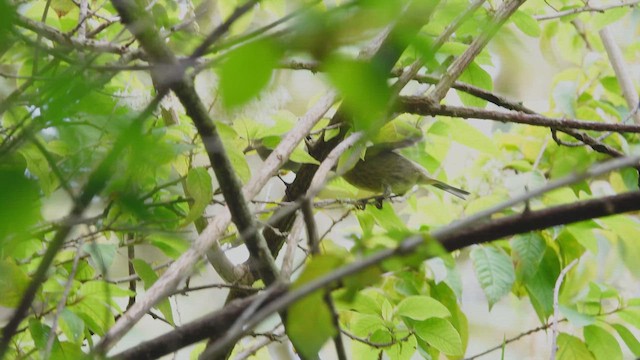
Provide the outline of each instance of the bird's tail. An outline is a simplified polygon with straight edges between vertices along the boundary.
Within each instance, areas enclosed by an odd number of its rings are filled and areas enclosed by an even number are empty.
[[[443,182],[434,179],[430,179],[432,180],[431,185],[447,192],[455,196],[464,200],[466,199],[466,196],[470,194],[470,193],[466,191],[449,185]]]

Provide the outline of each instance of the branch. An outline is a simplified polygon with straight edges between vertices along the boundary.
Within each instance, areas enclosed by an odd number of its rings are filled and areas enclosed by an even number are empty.
[[[137,118],[133,120],[129,126],[117,140],[112,149],[97,167],[90,176],[81,194],[76,200],[70,212],[64,221],[51,241],[32,278],[9,322],[3,329],[0,341],[0,360],[8,349],[9,343],[19,325],[27,314],[27,311],[31,305],[40,286],[46,279],[48,270],[58,252],[62,247],[66,238],[73,228],[74,220],[81,217],[95,195],[100,193],[110,178],[113,167],[118,160],[121,153],[126,147],[133,134],[137,134],[141,129],[143,121],[149,116],[159,103],[165,92],[160,92]]]
[[[396,248],[384,250],[340,268],[324,276],[309,282],[293,291],[286,292],[281,286],[269,297],[266,304],[258,310],[244,326],[244,330],[235,334],[224,333],[253,301],[254,297],[234,301],[226,308],[219,310],[204,318],[193,322],[117,355],[116,359],[145,359],[143,351],[153,351],[154,358],[173,352],[183,347],[201,340],[211,334],[218,336],[221,342],[215,345],[222,347],[237,340],[270,315],[285,308],[315,291],[328,287],[345,277],[356,273],[392,257],[410,254],[421,245],[425,243],[424,236],[413,236],[406,239]],[[434,239],[442,243],[448,251],[458,250],[469,245],[488,242],[512,235],[580,221],[632,211],[640,210],[640,191],[611,196],[514,215],[471,226],[464,226],[446,231],[436,231],[432,233]],[[207,331],[196,328],[207,326]],[[191,330],[185,334],[187,328]]]
[[[640,133],[640,125],[632,125],[567,119],[551,118],[535,114],[528,114],[512,111],[508,112],[467,107],[450,106],[432,103],[428,98],[424,97],[404,96],[400,98],[400,110],[406,112],[419,115],[434,116],[438,115],[443,116],[456,117],[468,119],[469,118],[485,120],[494,120],[506,123],[515,123],[554,128],[561,130],[570,129],[577,129],[599,131],[609,131],[621,133]]]
[[[559,333],[558,326],[560,313],[559,304],[559,294],[561,285],[565,277],[570,270],[577,264],[579,259],[575,259],[561,271],[555,283],[553,295],[553,308],[554,310],[552,324],[552,339],[551,360],[556,360],[557,344],[557,338]]]
[[[138,300],[135,305],[116,322],[102,340],[106,349],[110,348],[118,340],[158,302],[165,297],[169,295],[175,290],[182,279],[192,272],[195,265],[206,251],[213,246],[226,230],[231,220],[230,212],[225,208],[220,212],[199,236],[190,249],[174,262],[160,278],[145,292],[145,296]],[[246,198],[251,199],[255,197],[271,177],[275,175],[280,167],[284,164],[298,144],[329,109],[335,100],[335,93],[330,92],[318,101],[298,122],[296,128],[288,133],[265,161],[259,172],[242,188]],[[236,278],[242,278],[247,273],[239,272]]]
[[[622,88],[623,94],[630,112],[633,112],[635,124],[640,125],[640,113],[636,111],[639,103],[638,94],[632,81],[632,77],[624,60],[622,52],[616,43],[608,27],[605,27],[600,30],[599,34],[604,46],[620,87]]]
[[[509,0],[498,9],[493,19],[485,28],[479,36],[471,44],[464,53],[453,62],[442,77],[439,82],[429,94],[429,99],[434,103],[438,103],[444,98],[454,82],[487,45],[500,28],[509,18],[526,0]]]
[[[584,12],[599,12],[601,13],[607,10],[622,7],[635,7],[640,1],[634,0],[635,1],[623,2],[602,6],[589,6],[561,11],[554,14],[533,16],[536,21],[542,21],[559,18],[572,15],[578,14]]]
[[[39,35],[63,46],[71,47],[79,51],[86,51],[96,53],[112,53],[121,55],[127,52],[128,50],[127,46],[104,41],[85,38],[70,37],[56,29],[44,23],[35,21],[17,13],[16,16],[16,24],[34,32]]]

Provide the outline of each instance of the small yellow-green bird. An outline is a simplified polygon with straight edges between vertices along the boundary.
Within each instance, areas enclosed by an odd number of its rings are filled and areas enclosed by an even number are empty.
[[[398,195],[403,195],[415,185],[431,185],[462,199],[465,199],[469,192],[449,185],[441,181],[432,178],[427,171],[423,167],[392,150],[386,149],[381,150],[369,148],[364,158],[359,160],[355,166],[343,175],[343,178],[352,185],[358,188],[376,193],[388,195],[392,193]]]

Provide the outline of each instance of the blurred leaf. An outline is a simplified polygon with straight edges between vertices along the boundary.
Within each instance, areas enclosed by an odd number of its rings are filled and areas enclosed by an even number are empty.
[[[583,331],[584,338],[588,349],[594,354],[597,360],[622,360],[623,356],[622,351],[615,337],[601,327],[596,325],[591,325],[584,328]]]
[[[149,236],[149,243],[162,251],[165,255],[170,257],[176,259],[186,251],[190,246],[188,241],[181,237],[176,234],[164,233],[156,233]]]
[[[40,218],[40,203],[39,196],[40,192],[35,182],[25,176],[25,171],[18,166],[15,166],[5,163],[0,165],[0,189],[2,189],[2,196],[0,196],[0,248],[9,237],[18,236],[23,236]]]
[[[27,274],[10,259],[0,260],[0,295],[0,306],[11,308],[17,307],[22,297],[23,293],[29,284],[30,280]]]
[[[521,10],[517,10],[510,18],[518,28],[525,34],[532,37],[540,37],[541,31],[537,21],[529,14]]]
[[[117,249],[117,245],[113,244],[87,243],[82,246],[84,251],[90,255],[93,262],[99,271],[104,274],[110,267],[115,257]]]
[[[498,156],[499,152],[494,142],[488,137],[466,121],[458,118],[446,118],[448,119],[437,120],[429,129],[429,134],[450,138],[459,143],[487,154]]]
[[[632,332],[624,326],[620,324],[612,324],[611,326],[614,328],[620,337],[635,356],[638,357],[640,356],[640,342]]]
[[[306,358],[316,357],[323,344],[329,339],[336,334],[336,329],[333,324],[331,312],[323,298],[325,290],[319,290],[295,303],[288,309],[287,324],[287,333],[297,350],[303,352],[303,356]],[[337,268],[344,261],[340,258],[329,255],[322,255],[311,258],[312,259],[291,288],[294,289]]]
[[[560,333],[557,338],[558,350],[556,354],[556,360],[596,360],[593,355],[588,349],[586,345],[578,338],[565,333]]]
[[[527,234],[521,234],[514,236],[511,241],[512,251],[512,255],[516,270],[516,274],[519,279],[529,279],[534,275],[538,268],[538,266],[543,257],[546,247],[546,243],[540,234],[536,232],[532,232]]]
[[[464,71],[460,76],[459,80],[481,88],[490,91],[493,89],[493,81],[490,74],[474,62],[472,62]],[[487,105],[487,101],[458,90],[457,93],[464,105],[483,108]]]
[[[184,220],[181,226],[186,226],[201,216],[213,197],[213,191],[212,180],[206,168],[200,167],[189,169],[186,180],[187,196],[191,198],[193,201],[188,214]]]
[[[424,321],[416,322],[414,330],[416,335],[438,350],[448,355],[455,356],[460,356],[464,353],[460,336],[456,330],[449,321],[439,318],[430,318]]]
[[[327,64],[327,68],[329,77],[344,99],[344,106],[353,116],[353,131],[377,131],[383,123],[390,97],[390,90],[387,84],[387,74],[379,72],[370,62],[356,61],[335,57]]]
[[[508,255],[500,248],[493,246],[475,246],[472,250],[470,254],[478,280],[487,298],[490,308],[503,297],[509,293],[515,280],[515,274],[512,261]]]
[[[238,106],[247,102],[258,95],[263,88],[269,83],[274,68],[276,67],[280,57],[280,51],[274,43],[269,40],[263,39],[263,40],[252,42],[242,46],[230,53],[226,60],[220,67],[220,91],[222,95],[223,103],[227,108]]]
[[[551,248],[547,248],[535,274],[524,283],[531,302],[541,322],[544,323],[548,317],[553,313],[553,293],[556,280],[561,270],[559,260],[556,254]]]
[[[562,305],[559,305],[559,309],[562,315],[566,317],[573,326],[578,327],[584,327],[592,324],[597,320],[593,316],[585,314],[579,312],[573,308]]]
[[[67,339],[77,344],[81,345],[84,338],[85,325],[81,318],[71,311],[65,308],[60,314],[60,327]]]
[[[425,320],[432,317],[438,317],[443,318],[451,316],[451,314],[447,308],[438,301],[428,296],[411,296],[402,300],[397,306],[396,315],[403,316],[416,320]]]
[[[131,260],[135,270],[142,280],[144,284],[145,290],[148,289],[157,281],[158,277],[156,273],[150,265],[143,260],[138,259]],[[173,315],[171,305],[168,299],[164,299],[158,303],[155,307],[163,314],[166,320],[172,324],[174,323]]]

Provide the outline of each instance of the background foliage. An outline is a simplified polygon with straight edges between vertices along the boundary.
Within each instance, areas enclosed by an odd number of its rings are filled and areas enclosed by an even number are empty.
[[[142,1],[0,0],[0,306],[4,310],[0,357],[66,359],[107,355],[123,358],[155,358],[200,343],[180,356],[278,358],[286,356],[368,359],[459,358],[524,356],[511,342],[528,338],[530,355],[566,359],[617,359],[640,357],[640,300],[638,290],[640,225],[637,212],[639,123],[637,92],[638,22],[637,1],[592,3],[576,1],[314,1]],[[341,140],[362,138],[341,156],[336,172],[347,170],[368,145],[420,139],[400,152],[443,180],[472,193],[464,202],[438,190],[422,189],[381,201],[337,177],[307,192],[318,166]],[[109,351],[143,314],[166,327],[169,334],[145,344]],[[203,289],[221,305],[200,309],[208,318],[196,323],[182,318],[179,298]],[[506,330],[486,315],[506,310],[523,319],[534,317],[539,325]],[[262,145],[279,153],[263,164],[253,149]],[[625,163],[603,172],[596,165],[613,157]],[[468,304],[479,299],[465,295],[479,285],[483,295],[481,308]],[[286,163],[282,182],[274,176],[288,158],[299,164]],[[253,322],[280,311],[256,331]],[[194,331],[182,339],[174,327],[181,325]],[[289,297],[316,289],[297,303]],[[481,215],[485,217],[462,225],[457,220]],[[541,53],[542,57],[530,62],[526,54]],[[305,130],[302,125],[315,117],[317,123]],[[299,137],[286,154],[291,134]],[[200,285],[189,283],[194,270]],[[539,196],[526,194],[541,188]]]

